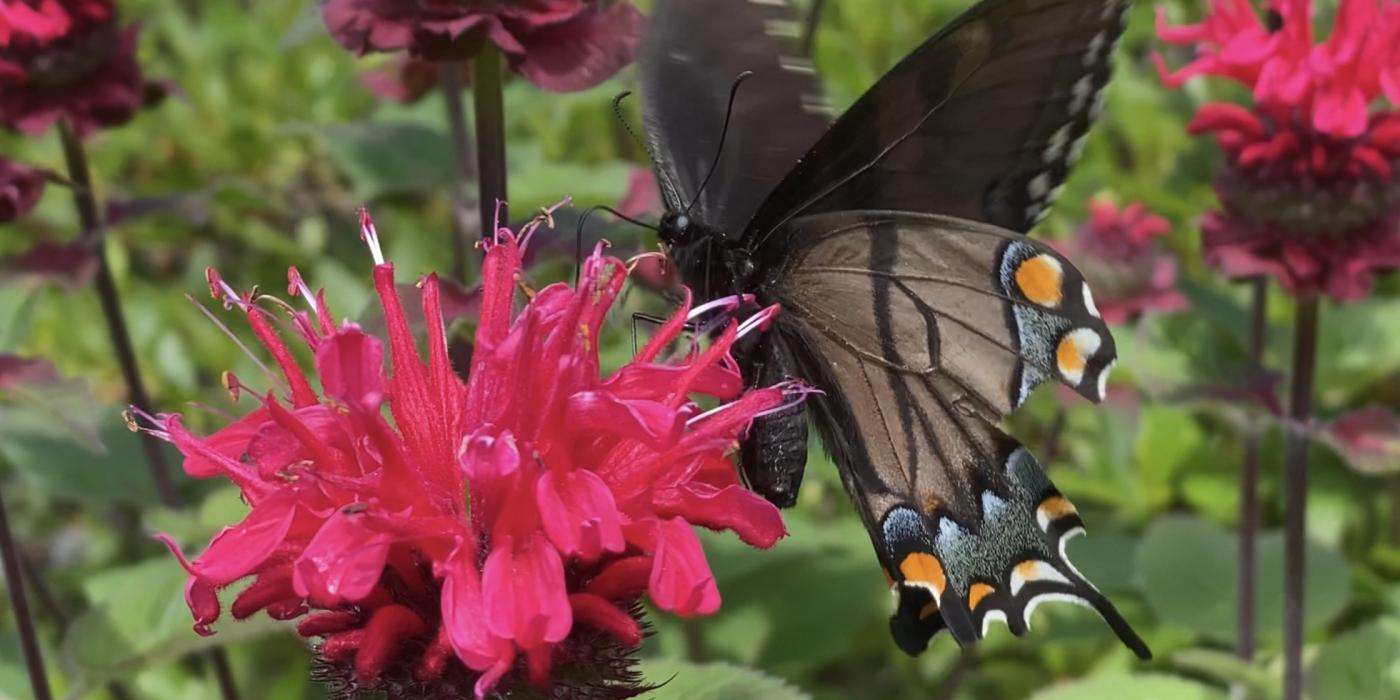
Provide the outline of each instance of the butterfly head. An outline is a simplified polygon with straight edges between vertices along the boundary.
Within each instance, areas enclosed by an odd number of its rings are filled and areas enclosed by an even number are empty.
[[[671,211],[663,215],[659,223],[659,236],[663,242],[672,247],[684,246],[695,239],[695,225],[686,212]]]

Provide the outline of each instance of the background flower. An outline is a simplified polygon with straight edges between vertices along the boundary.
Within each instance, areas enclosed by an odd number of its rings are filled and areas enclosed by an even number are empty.
[[[394,0],[328,0],[322,4],[322,14],[330,33],[342,46],[359,54],[377,51],[406,51],[413,57],[433,61],[470,59],[486,40],[496,44],[517,71],[542,89],[560,91],[580,90],[600,83],[632,60],[644,21],[638,11],[625,0],[510,0],[492,3],[457,2],[450,0],[405,3]]]
[[[47,173],[27,167],[0,156],[0,223],[12,221],[27,214],[37,203],[41,196],[48,179]]]
[[[1267,22],[1244,0],[1218,0],[1200,25],[1170,27],[1159,12],[1158,33],[1164,42],[1192,46],[1197,57],[1175,73],[1168,73],[1162,58],[1157,56],[1158,70],[1169,87],[1201,75],[1222,77],[1250,88],[1255,102],[1249,107],[1215,102],[1201,107],[1189,127],[1192,133],[1214,135],[1228,159],[1215,184],[1223,210],[1208,214],[1202,222],[1206,260],[1231,277],[1274,276],[1295,296],[1326,294],[1338,300],[1357,300],[1369,292],[1374,272],[1400,266],[1400,189],[1394,173],[1400,154],[1400,117],[1393,108],[1400,97],[1400,4],[1370,0],[1342,0],[1330,36],[1314,44],[1313,5],[1305,0],[1271,0]]]
[[[1177,266],[1175,258],[1160,249],[1157,239],[1170,233],[1170,225],[1166,220],[1147,211],[1143,203],[1135,202],[1121,209],[1108,199],[1098,199],[1089,204],[1090,216],[1069,240],[1056,244],[1058,248],[1075,263],[1089,281],[1094,292],[1094,303],[1107,323],[1122,323],[1149,312],[1168,312],[1180,310],[1187,305],[1187,299],[1176,287]]]
[[[145,81],[135,55],[137,29],[118,27],[116,7],[111,0],[5,0],[0,18],[0,95],[0,125],[28,134],[39,134],[63,117],[71,121],[79,135],[128,122],[140,107],[162,95],[163,87]]]

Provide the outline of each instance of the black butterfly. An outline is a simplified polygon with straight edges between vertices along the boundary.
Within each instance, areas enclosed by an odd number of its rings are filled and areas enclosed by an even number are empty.
[[[1126,21],[1127,0],[983,0],[911,53],[831,125],[810,63],[784,51],[797,29],[782,0],[657,0],[641,59],[645,122],[667,211],[660,232],[684,281],[706,298],[743,292],[783,307],[775,328],[740,359],[755,385],[798,376],[826,392],[808,403],[826,448],[832,455],[900,600],[890,628],[901,649],[917,655],[944,626],[960,644],[974,643],[997,618],[1021,636],[1037,602],[1058,597],[1093,607],[1139,657],[1151,653],[1109,601],[1066,560],[1064,541],[1083,531],[1081,519],[1027,451],[996,426],[1040,383],[1057,378],[1092,400],[1102,400],[1116,348],[1080,273],[1056,251],[1023,236],[1053,202],[1100,109],[1112,53]],[[742,472],[751,487],[782,507],[794,503],[806,461],[807,424],[801,410],[758,420],[741,451]],[[733,100],[731,81],[744,70],[755,74],[743,93]]]

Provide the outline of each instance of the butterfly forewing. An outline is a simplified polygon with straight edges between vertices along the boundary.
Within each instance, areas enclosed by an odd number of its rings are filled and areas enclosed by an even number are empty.
[[[784,221],[801,214],[854,209],[887,209],[960,216],[1024,233],[1040,219],[1059,190],[1101,105],[1102,89],[1110,75],[1110,57],[1122,31],[1128,0],[988,0],[977,4],[905,58],[860,98],[804,156],[800,165],[766,199],[749,227],[750,243],[769,259],[783,254],[762,244]]]
[[[1111,336],[1085,295],[1082,276],[1057,253],[1018,234],[964,220],[906,213],[853,211],[804,217],[790,222],[791,257],[770,294],[786,308],[779,326],[798,364],[825,394],[814,398],[818,425],[887,570],[903,597],[891,627],[904,649],[916,653],[943,624],[963,644],[980,639],[990,620],[1003,619],[1015,633],[1023,635],[1036,602],[1066,596],[1094,607],[1134,651],[1146,656],[1146,648],[1107,601],[1063,556],[1063,540],[1083,530],[1072,506],[1051,484],[1031,455],[996,426],[1037,382],[1054,377],[1097,399],[1115,354]]]
[[[715,160],[731,85],[744,70],[753,72],[735,100],[726,139],[713,176],[690,215],[710,228],[737,238],[764,198],[827,128],[831,118],[810,62],[796,53],[795,23],[784,0],[656,0],[640,58],[644,114],[650,145],[667,208],[674,211],[686,209]]]

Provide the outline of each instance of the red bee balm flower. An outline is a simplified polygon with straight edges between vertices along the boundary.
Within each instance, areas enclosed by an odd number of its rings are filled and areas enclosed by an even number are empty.
[[[1167,234],[1171,228],[1166,220],[1148,212],[1142,203],[1134,203],[1120,210],[1111,201],[1100,199],[1089,203],[1090,218],[1079,229],[1075,236],[1056,246],[1067,256],[1075,261],[1095,291],[1094,300],[1103,319],[1109,323],[1123,323],[1150,312],[1171,312],[1187,306],[1187,299],[1176,287],[1176,260],[1157,246],[1156,239]]]
[[[1400,267],[1400,187],[1395,176],[1400,147],[1400,31],[1400,3],[1390,0],[1341,0],[1331,36],[1315,45],[1310,3],[1305,0],[1272,0],[1267,23],[1261,20],[1245,0],[1215,0],[1203,24],[1183,27],[1168,27],[1159,8],[1158,34],[1166,43],[1195,45],[1197,58],[1175,74],[1167,72],[1160,57],[1157,64],[1165,82],[1174,87],[1197,75],[1216,75],[1244,85],[1253,90],[1253,109],[1220,103],[1203,105],[1188,128],[1195,134],[1212,133],[1227,155],[1227,166],[1215,185],[1224,209],[1203,221],[1206,260],[1233,277],[1273,274],[1294,295],[1326,294],[1338,300],[1356,300],[1368,294],[1375,271]]]
[[[498,47],[517,71],[542,89],[558,91],[580,90],[603,82],[632,60],[644,21],[635,7],[622,0],[503,0],[489,3],[482,0],[323,0],[322,12],[327,28],[338,43],[359,54],[375,51],[408,51],[413,57],[436,61],[468,59],[488,40]]]
[[[79,134],[87,134],[104,127],[120,125],[130,120],[143,104],[160,93],[162,88],[145,82],[135,56],[136,28],[119,28],[112,0],[0,0],[0,115],[0,125],[30,135],[39,134],[61,118],[70,120]]]
[[[690,318],[726,307],[723,302],[682,309],[630,363],[603,379],[599,372],[599,330],[626,277],[625,264],[596,252],[585,261],[578,290],[559,283],[538,291],[518,314],[512,312],[522,247],[505,229],[489,244],[484,263],[482,304],[469,377],[464,384],[449,365],[437,277],[421,280],[427,361],[423,361],[394,287],[394,267],[382,261],[374,226],[365,214],[362,229],[375,257],[374,280],[386,321],[391,372],[385,375],[383,343],[351,323],[334,326],[323,294],[313,294],[292,269],[291,293],[311,302],[290,321],[315,358],[315,374],[304,373],[274,327],[272,309],[291,308],[266,297],[238,296],[210,271],[211,288],[227,303],[237,305],[282,372],[254,410],[206,438],[190,433],[177,413],[151,418],[155,431],[183,451],[185,472],[197,478],[224,476],[238,485],[252,510],[243,521],[220,532],[193,563],[180,559],[190,573],[187,598],[201,635],[221,615],[215,591],[247,577],[255,579],[231,604],[238,620],[262,610],[277,619],[301,618],[300,634],[323,639],[317,654],[334,676],[353,677],[357,689],[419,687],[416,697],[453,697],[471,687],[479,699],[522,673],[538,686],[549,685],[553,665],[570,664],[569,683],[581,683],[577,667],[601,649],[637,646],[643,633],[630,609],[645,591],[657,607],[685,616],[717,611],[720,597],[692,525],[731,530],[750,545],[766,549],[786,533],[777,509],[739,485],[727,454],[754,416],[783,407],[801,387],[781,386],[746,391],[728,350],[738,337],[766,323],[776,308],[729,327],[709,346],[672,363],[655,360]],[[703,413],[689,396],[713,396],[721,405]]]

